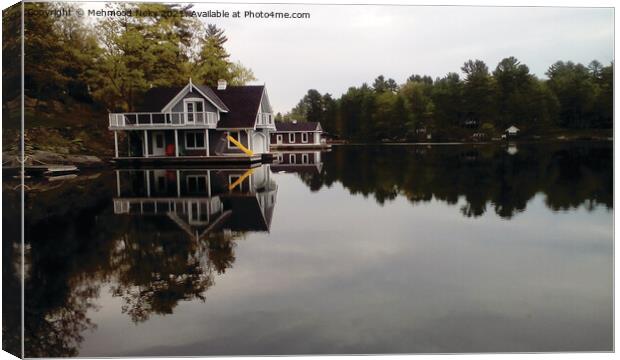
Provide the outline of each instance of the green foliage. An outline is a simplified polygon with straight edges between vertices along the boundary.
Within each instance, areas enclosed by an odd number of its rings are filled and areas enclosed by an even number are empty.
[[[240,85],[250,81],[256,80],[252,71],[246,68],[240,63],[232,63],[229,59],[230,56],[225,49],[224,45],[228,40],[223,30],[210,23],[206,29],[204,37],[200,40],[201,46],[196,62],[192,64],[192,75],[198,82],[212,86],[216,86],[218,80],[222,79],[233,85]]]
[[[35,100],[34,114],[36,118],[41,103],[59,101],[70,108],[72,102],[89,103],[94,107],[114,111],[131,111],[142,99],[145,92],[152,87],[171,86],[183,86],[192,75],[196,83],[216,84],[218,79],[225,79],[232,85],[241,85],[256,79],[252,71],[238,62],[231,62],[224,47],[227,40],[223,30],[213,25],[206,26],[196,18],[183,16],[182,12],[190,10],[193,5],[146,3],[116,3],[105,5],[110,10],[131,10],[133,16],[117,16],[105,17],[93,23],[86,23],[83,18],[72,16],[57,17],[33,15],[25,17],[25,84],[26,96]],[[3,70],[4,85],[14,90],[2,97],[4,107],[19,95],[20,76],[19,59],[21,44],[19,33],[21,7],[13,7],[5,12],[3,18],[3,53],[16,61],[8,62]],[[59,7],[77,9],[76,5],[49,3],[25,3],[26,10],[37,10],[37,13],[48,12]]]
[[[310,90],[290,112],[282,116],[283,120],[290,119],[320,121],[327,132],[334,136],[355,141],[395,141],[438,140],[459,140],[471,137],[475,133],[483,133],[490,137],[498,136],[509,126],[514,125],[527,134],[543,134],[559,128],[573,129],[577,128],[610,129],[613,125],[613,63],[606,67],[594,60],[586,67],[580,64],[558,62],[550,67],[547,80],[541,80],[529,72],[529,68],[513,56],[500,61],[492,73],[482,60],[469,60],[462,65],[463,79],[456,73],[450,73],[434,81],[430,76],[413,74],[401,85],[381,75],[374,80],[372,87],[364,84],[360,87],[352,87],[337,100],[328,94],[322,96],[317,90]]]

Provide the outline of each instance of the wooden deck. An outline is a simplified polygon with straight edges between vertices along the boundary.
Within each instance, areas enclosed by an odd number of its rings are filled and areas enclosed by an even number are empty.
[[[152,166],[169,165],[198,166],[224,165],[228,168],[247,167],[250,165],[260,165],[264,157],[260,154],[250,156],[246,155],[208,156],[210,157],[192,156],[174,157],[160,156],[149,156],[148,158],[140,157],[125,157],[113,158],[113,162],[119,166],[146,167]]]

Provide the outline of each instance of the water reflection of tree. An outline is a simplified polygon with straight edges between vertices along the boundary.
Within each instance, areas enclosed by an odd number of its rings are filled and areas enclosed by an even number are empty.
[[[210,233],[206,238],[193,238],[180,231],[172,222],[150,221],[141,221],[144,219],[131,219],[124,232],[115,243],[115,246],[110,256],[112,275],[115,284],[112,288],[112,295],[123,297],[122,312],[128,314],[134,322],[144,322],[153,314],[162,315],[171,314],[180,301],[197,299],[205,301],[205,293],[214,283],[214,275],[224,273],[226,269],[232,267],[234,260],[235,234],[219,232]]]
[[[422,146],[354,146],[336,147],[323,157],[324,163],[320,174],[300,174],[300,178],[315,192],[338,181],[353,194],[373,197],[380,205],[402,195],[413,203],[426,202],[436,199],[455,206],[461,200],[460,212],[467,217],[477,217],[483,215],[490,207],[500,217],[509,218],[525,210],[527,204],[537,193],[543,193],[548,207],[553,210],[571,209],[584,204],[588,210],[600,205],[612,208],[613,173],[611,145],[603,143],[557,144],[533,145],[521,144],[517,153],[510,155],[502,145],[474,146],[436,146],[429,148]]]
[[[173,223],[161,218],[142,220],[132,217],[120,217],[113,214],[111,201],[115,184],[113,176],[109,174],[80,181],[68,182],[60,186],[54,185],[47,191],[45,185],[26,195],[26,245],[25,349],[27,357],[57,357],[78,355],[84,332],[97,328],[88,317],[88,312],[94,309],[103,284],[113,283],[113,294],[123,298],[122,310],[137,322],[146,320],[153,314],[169,314],[181,300],[205,299],[205,293],[214,282],[214,275],[232,267],[234,260],[234,244],[241,234],[216,232],[197,240],[188,236]],[[3,236],[3,278],[6,285],[13,284],[15,299],[13,308],[3,307],[5,315],[20,302],[18,266],[9,266],[16,253],[7,250],[19,245],[19,236]],[[15,329],[8,337],[4,332],[4,344],[13,346],[19,355],[21,344],[19,327],[21,312],[18,308],[3,318],[4,324],[14,325],[2,330]],[[14,196],[13,206],[19,206],[19,196]],[[2,220],[7,223],[9,212],[4,211]],[[5,211],[10,204],[5,196]]]
[[[3,183],[2,218],[3,223],[2,230],[2,343],[2,349],[12,354],[17,357],[21,357],[21,314],[22,310],[21,301],[21,278],[19,273],[21,266],[21,245],[20,218],[21,196],[19,191],[13,188],[16,184],[9,183],[5,180]]]
[[[141,221],[144,219],[132,219],[125,232],[118,241],[110,258],[113,263],[114,275],[117,284],[112,287],[113,295],[122,297],[123,301],[122,311],[130,315],[133,321],[138,322],[147,320],[151,314],[170,314],[179,301],[196,299],[205,300],[204,293],[214,284],[213,275],[213,267],[209,262],[209,248],[203,241],[190,238],[171,222],[151,221]]]

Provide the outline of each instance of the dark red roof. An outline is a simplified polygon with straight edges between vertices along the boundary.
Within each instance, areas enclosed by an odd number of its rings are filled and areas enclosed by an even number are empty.
[[[166,106],[185,86],[180,87],[164,87],[152,88],[147,91],[143,98],[143,103],[139,104],[137,108],[137,112],[160,112],[164,106]]]
[[[214,90],[214,92],[230,109],[229,113],[221,114],[221,119],[218,124],[218,128],[253,128],[255,124],[258,110],[262,97],[264,86],[229,86],[224,90]]]
[[[219,107],[223,109],[223,110],[230,111],[230,110],[227,106],[214,92],[209,86],[203,85],[194,85],[199,89],[208,97]]]
[[[287,132],[308,131],[320,131],[320,122],[303,122],[275,122],[276,132]]]
[[[221,108],[227,110],[227,113],[221,113],[221,118],[217,128],[253,128],[255,124],[257,112],[261,102],[264,86],[229,86],[224,90],[214,90],[208,86],[204,85],[193,85],[204,93],[211,100]],[[149,89],[144,97],[144,103],[138,106],[137,112],[158,112],[172,100],[184,87],[162,87]]]

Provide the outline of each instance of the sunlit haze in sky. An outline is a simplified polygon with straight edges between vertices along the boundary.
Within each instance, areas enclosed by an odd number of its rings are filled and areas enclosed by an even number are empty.
[[[467,59],[482,59],[492,71],[503,57],[515,56],[539,77],[544,77],[548,67],[557,60],[569,60],[586,64],[595,58],[606,65],[613,60],[613,9],[603,8],[482,7],[435,6],[304,5],[195,4],[196,11],[218,10],[241,11],[242,18],[209,18],[204,20],[224,29],[229,40],[226,45],[233,61],[238,61],[253,70],[259,84],[266,84],[271,102],[277,112],[289,111],[310,88],[338,97],[350,87],[372,82],[380,73],[402,84],[410,74],[427,74],[434,78],[452,72],[460,72],[460,68]],[[242,17],[245,11],[310,12],[310,19],[251,19]],[[104,8],[104,3],[89,3],[88,8]]]

